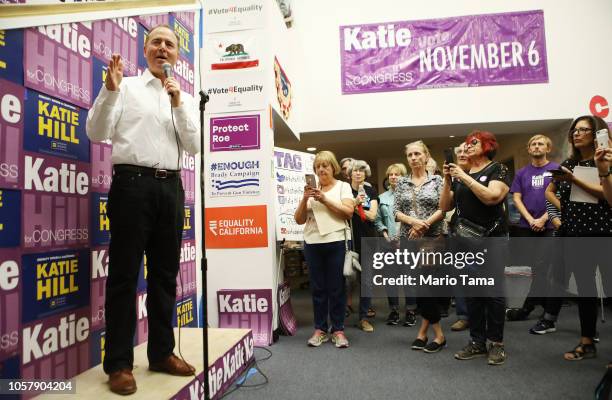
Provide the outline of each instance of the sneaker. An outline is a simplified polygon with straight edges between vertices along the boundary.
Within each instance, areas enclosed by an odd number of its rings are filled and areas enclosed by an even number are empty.
[[[522,308],[513,308],[511,309],[507,309],[506,312],[506,317],[508,321],[519,321],[526,320],[530,313],[531,312]]]
[[[370,318],[374,318],[376,315],[376,309],[375,311],[374,307],[369,307],[367,311],[367,317]]]
[[[547,333],[551,333],[556,331],[555,323],[556,322],[543,319],[540,319],[533,327],[529,329],[529,333],[542,335]]]
[[[442,343],[438,343],[434,341],[431,342],[426,345],[422,350],[426,353],[435,353],[446,347],[447,344],[445,339]]]
[[[506,355],[505,350],[503,344],[495,343],[491,343],[489,347],[488,356],[488,365],[500,365],[504,363],[506,359]]]
[[[459,360],[469,360],[478,357],[486,356],[488,353],[485,345],[476,343],[476,342],[471,341],[468,345],[454,355],[455,358]]]
[[[332,341],[338,349],[339,348],[348,348],[349,346],[349,342],[345,335],[343,331],[337,331],[332,334]]]
[[[328,342],[329,338],[326,332],[322,331],[323,330],[316,329],[314,333],[310,339],[308,341],[308,346],[313,347],[318,347],[323,343]]]
[[[398,325],[400,318],[399,314],[396,310],[392,310],[387,318],[386,323],[388,325]]]
[[[412,342],[411,349],[414,350],[423,350],[427,345],[427,340],[429,339],[425,338],[424,340],[422,339],[417,338]]]
[[[364,319],[362,320],[360,320],[357,325],[359,329],[360,329],[365,332],[372,332],[374,331],[374,327],[373,326],[368,320]]]
[[[416,316],[415,312],[411,310],[407,310],[405,316],[405,320],[403,324],[403,326],[407,327],[411,327],[416,325]]]
[[[451,325],[451,330],[454,331],[463,331],[469,328],[469,322],[466,320],[460,319]]]

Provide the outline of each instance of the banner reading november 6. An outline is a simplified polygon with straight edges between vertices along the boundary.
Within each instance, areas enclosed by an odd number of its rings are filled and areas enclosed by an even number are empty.
[[[418,21],[403,21],[375,24],[340,26],[342,93],[349,94],[430,88],[537,83],[548,82],[547,62],[543,10],[459,17]]]

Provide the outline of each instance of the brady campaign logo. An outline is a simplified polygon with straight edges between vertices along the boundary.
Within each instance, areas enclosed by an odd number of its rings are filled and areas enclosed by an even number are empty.
[[[261,176],[260,161],[256,160],[247,160],[243,161],[213,162],[209,168],[211,180],[211,191],[210,195],[212,198],[242,196],[258,196],[260,193],[260,180]]]
[[[207,208],[205,213],[206,217],[205,225],[207,228],[205,234],[205,242],[207,248],[245,248],[268,247],[267,207],[264,205],[257,205],[255,206],[225,207]]]
[[[256,149],[260,149],[260,114],[245,115],[226,117],[214,117],[210,119],[210,151],[230,151]]]

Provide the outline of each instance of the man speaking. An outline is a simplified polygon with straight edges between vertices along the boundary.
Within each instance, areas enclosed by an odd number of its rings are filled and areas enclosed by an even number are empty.
[[[109,265],[106,286],[105,315],[106,321],[104,370],[109,376],[110,391],[124,395],[134,393],[137,387],[132,373],[133,363],[133,341],[136,323],[136,288],[143,252],[147,257],[147,281],[148,343],[147,352],[150,370],[183,376],[192,375],[195,369],[173,354],[175,344],[172,325],[172,318],[176,295],[176,279],[179,268],[181,239],[184,215],[184,195],[180,175],[180,167],[183,149],[193,155],[199,152],[199,128],[194,98],[181,90],[169,67],[175,64],[179,53],[177,36],[168,25],[160,25],[151,30],[145,42],[144,51],[148,67],[140,77],[123,77],[123,63],[120,54],[113,54],[109,63],[105,83],[89,112],[86,127],[89,138],[93,141],[112,140],[113,177],[107,208],[110,225]]]

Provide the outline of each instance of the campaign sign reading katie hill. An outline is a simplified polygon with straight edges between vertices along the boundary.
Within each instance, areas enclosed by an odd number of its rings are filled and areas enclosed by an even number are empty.
[[[179,299],[196,294],[197,289],[196,272],[196,248],[194,240],[185,240],[181,242],[180,263],[180,269],[179,271],[180,275],[177,275],[177,284],[176,297]]]
[[[182,165],[181,172],[181,178],[184,190],[185,196],[185,204],[195,204],[196,189],[195,166],[195,157],[183,151]]]
[[[142,52],[142,48],[138,44],[138,25],[136,17],[119,17],[121,18],[106,19],[93,22],[93,54],[97,57],[107,62],[110,60],[112,54],[117,53],[121,55],[124,66],[124,75],[129,76],[133,76],[137,75],[138,60],[138,53]]]
[[[110,221],[107,214],[108,194],[92,193],[91,200],[92,209],[91,216],[92,216],[91,223],[91,237],[92,245],[107,245],[110,241]]]
[[[23,99],[25,91],[24,87],[0,78],[0,187],[11,188],[18,188],[20,183],[19,168],[22,158],[22,143],[24,119],[24,103]]]
[[[179,56],[176,63],[174,67],[174,75],[178,82],[182,91],[189,93],[193,96],[194,94],[194,84],[195,76],[193,63],[186,58]]]
[[[171,18],[179,21],[183,27],[185,27],[191,34],[195,33],[194,29],[195,25],[195,12],[191,11],[182,11],[180,12],[176,12],[170,13]]]
[[[0,78],[8,80],[23,86],[23,29],[13,29],[11,30],[0,30]]]
[[[93,82],[92,90],[94,100],[98,95],[101,89],[105,82],[108,69],[108,62],[105,62],[95,57],[92,58]]]
[[[194,205],[184,205],[184,223],[182,237],[183,240],[188,240],[195,239],[195,209]]]
[[[195,293],[190,296],[177,301],[173,310],[173,316],[174,326],[179,327],[197,327],[196,311],[197,307],[196,306],[197,302]]]
[[[69,24],[53,25],[30,28],[25,31],[24,46],[24,78],[25,86],[88,109],[93,102],[92,85],[92,30],[82,23],[67,23]]]
[[[21,191],[15,190],[0,189],[0,248],[17,247],[20,245],[21,229]]]
[[[91,187],[92,191],[107,193],[109,191],[112,180],[112,164],[111,160],[112,152],[112,144],[91,142],[90,150],[91,166]]]
[[[21,263],[21,255],[19,249],[3,249],[0,253],[0,362],[16,354],[19,349],[19,336],[21,317]]]
[[[86,134],[85,126],[87,117],[87,111],[68,103],[45,95],[32,90],[27,90],[25,97],[24,149],[29,151],[78,160],[85,162],[90,162],[90,142]]]
[[[137,315],[136,330],[136,334],[134,340],[134,344],[135,346],[144,342],[148,340],[148,315],[146,305],[147,295],[146,291],[138,291],[136,298],[136,311]]]
[[[215,117],[210,119],[210,151],[227,151],[256,149],[260,149],[260,114],[246,115],[226,117]]]
[[[171,25],[179,38],[179,54],[183,57],[188,60],[192,63],[194,62],[194,40],[193,35],[187,27],[179,20],[175,18],[171,14]]]
[[[23,279],[22,300],[23,305],[22,322],[26,323],[52,315],[88,306],[90,298],[90,249],[82,249],[40,254],[30,254],[22,256],[22,275]]]
[[[105,345],[105,329],[96,330],[92,325],[91,332],[89,341],[90,345],[90,364],[92,367],[100,364],[103,362],[105,353],[104,349]]]
[[[145,42],[149,32],[142,24],[138,24],[138,43],[139,49],[144,49]],[[147,61],[145,57],[144,51],[140,50],[138,53],[138,62],[139,76],[148,66]]]
[[[22,379],[39,379],[43,377],[47,379],[64,379],[75,376],[91,367],[89,341],[90,333],[89,308],[85,307],[80,309],[52,316],[42,320],[37,320],[23,326],[22,333]]]
[[[105,310],[104,306],[105,300],[105,286],[108,273],[108,268],[109,256],[108,247],[102,246],[104,247],[91,247],[91,288],[90,292],[91,324],[92,330],[104,328],[105,324]]]
[[[272,340],[272,293],[271,289],[255,289],[251,290],[247,289],[241,290],[217,290],[219,318],[219,328],[244,328],[252,330],[255,344],[259,346],[268,346]]]

